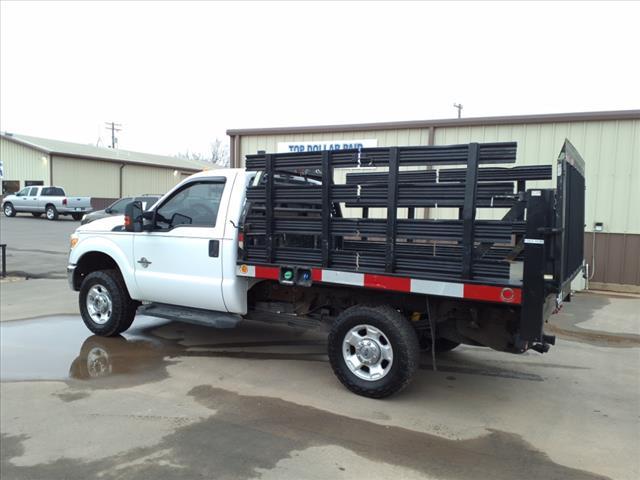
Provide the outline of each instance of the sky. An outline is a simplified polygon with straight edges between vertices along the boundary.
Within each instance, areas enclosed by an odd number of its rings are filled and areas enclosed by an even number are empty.
[[[124,126],[119,134],[119,148],[170,155],[186,151],[206,152],[211,141],[225,138],[227,128],[271,127],[446,118],[455,117],[454,103],[462,103],[464,117],[608,110],[640,108],[640,30],[640,2],[463,3],[375,2],[296,3],[116,2],[0,2],[0,130],[90,144],[111,139],[103,123],[116,120]]]

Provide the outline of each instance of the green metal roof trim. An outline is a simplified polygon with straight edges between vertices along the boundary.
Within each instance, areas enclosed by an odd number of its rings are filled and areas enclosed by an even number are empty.
[[[100,147],[63,141],[3,132],[0,136],[5,139],[51,154],[70,157],[96,159],[100,160],[178,169],[182,170],[197,171],[205,169],[220,168],[215,164],[159,155]]]

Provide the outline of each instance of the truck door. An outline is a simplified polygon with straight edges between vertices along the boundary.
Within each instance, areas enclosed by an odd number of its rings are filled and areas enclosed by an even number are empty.
[[[156,216],[153,231],[137,233],[134,238],[134,261],[136,282],[142,299],[162,303],[219,311],[226,311],[222,295],[222,269],[221,246],[224,233],[224,221],[234,178],[220,177],[195,179],[183,185],[161,203],[155,210]]]
[[[28,201],[28,196],[31,187],[26,187],[17,192],[13,201],[12,201],[14,208],[18,211],[27,211],[26,209]]]
[[[34,212],[38,211],[38,206],[39,200],[38,193],[39,187],[31,187],[25,201],[25,210],[30,212]]]

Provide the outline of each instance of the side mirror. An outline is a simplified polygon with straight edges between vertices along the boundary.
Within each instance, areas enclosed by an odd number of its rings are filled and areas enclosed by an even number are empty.
[[[108,207],[104,209],[105,213],[110,214],[111,214],[112,210],[110,207]]]
[[[140,201],[135,201],[126,205],[125,209],[125,213],[124,226],[126,231],[133,232],[141,232],[143,228],[142,205]]]

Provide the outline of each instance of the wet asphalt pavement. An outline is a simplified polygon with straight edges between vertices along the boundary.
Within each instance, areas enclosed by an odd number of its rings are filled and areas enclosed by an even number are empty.
[[[384,401],[361,398],[346,391],[334,378],[325,356],[325,332],[291,326],[244,322],[235,330],[218,330],[144,317],[137,318],[132,329],[116,339],[92,336],[76,314],[1,323],[2,436],[0,466],[3,479],[274,478],[417,478],[460,479],[479,478],[636,479],[639,474],[640,419],[639,338],[631,334],[622,336],[579,329],[565,318],[575,317],[572,309],[558,317],[557,329],[566,330],[572,341],[561,340],[550,354],[516,356],[465,346],[438,358],[436,372],[425,354],[417,380],[404,392]],[[607,297],[586,294],[580,306],[604,314],[638,299],[616,300],[616,308]]]

